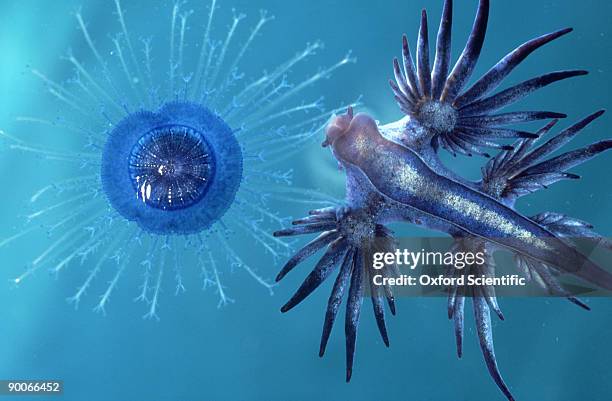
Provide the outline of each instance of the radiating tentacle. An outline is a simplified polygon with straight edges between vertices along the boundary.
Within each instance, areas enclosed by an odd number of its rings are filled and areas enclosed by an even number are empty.
[[[448,320],[453,319],[455,305],[459,291],[458,285],[451,284],[447,288],[447,310]],[[445,277],[456,277],[460,270],[455,268],[455,267],[450,265],[446,267]],[[451,252],[455,252],[455,245],[458,243],[455,241],[449,250]]]
[[[551,273],[549,267],[540,263],[533,263],[532,265],[535,271],[534,274],[538,274],[542,280],[546,287],[546,288],[551,294],[566,297],[569,301],[586,310],[591,310],[589,306],[577,298],[571,295],[558,281]]]
[[[357,330],[363,298],[363,286],[364,288],[363,275],[365,265],[362,253],[358,251],[355,256],[348,297],[347,301],[345,325],[346,345],[346,382],[350,381],[352,374],[356,340]]]
[[[412,90],[413,96],[418,99],[422,96],[419,87],[417,79],[413,60],[410,52],[409,47],[408,41],[406,35],[403,35],[402,40],[402,51],[404,71]]]
[[[482,49],[488,23],[489,9],[489,0],[480,0],[476,17],[472,30],[467,43],[463,51],[448,78],[441,96],[441,100],[451,102],[456,98],[456,96],[462,89],[470,77],[474,69]]]
[[[513,129],[506,128],[492,127],[487,128],[475,127],[460,127],[465,133],[477,136],[484,138],[538,138],[537,134],[527,132]]]
[[[477,146],[484,147],[488,147],[496,149],[510,150],[514,148],[510,145],[503,145],[486,139],[482,137],[475,133],[465,132],[462,130],[458,130],[457,137],[462,138],[471,143]]]
[[[394,97],[398,103],[403,113],[410,114],[414,111],[414,102],[409,98],[413,95],[406,95],[403,90],[399,87],[391,80],[388,81],[394,93]],[[408,88],[408,93],[411,93],[409,89]]]
[[[491,160],[487,164],[483,169],[483,182],[485,186],[500,179],[506,181],[512,177],[524,167],[522,160],[530,150],[534,143],[535,139],[521,139],[514,146],[499,153]],[[536,135],[543,135],[550,131],[555,124],[559,121],[553,120],[538,131]]]
[[[487,115],[475,116],[459,117],[458,124],[462,126],[498,126],[546,119],[559,118],[564,118],[568,115],[561,113],[542,111],[531,111],[529,112],[512,112],[495,115]]]
[[[329,275],[337,266],[341,259],[347,253],[347,241],[343,238],[339,238],[329,246],[327,251],[320,260],[312,271],[306,278],[300,287],[287,303],[281,308],[281,312],[287,312],[302,301],[316,289]]]
[[[335,216],[321,215],[312,215],[303,218],[297,219],[292,221],[292,225],[305,225],[309,224],[316,223],[330,222],[335,221]]]
[[[455,305],[457,297],[458,289],[456,285],[451,285],[453,286],[449,286],[448,290],[447,305],[447,314],[449,319],[453,319],[454,313]]]
[[[504,316],[498,304],[495,289],[495,287],[491,285],[485,285],[481,287],[481,291],[482,295],[485,299],[490,309],[494,311],[501,321],[505,320]],[[494,266],[494,260],[490,254],[487,253],[486,264],[481,267],[475,266],[476,270],[480,270],[489,277],[495,277]]]
[[[333,207],[327,207],[319,209],[310,210],[308,213],[310,214],[308,215],[322,215],[326,216],[335,217],[336,215],[336,207],[331,206]]]
[[[532,150],[525,156],[521,160],[520,164],[515,164],[515,170],[527,167],[532,164],[538,161],[543,157],[552,153],[571,141],[578,133],[596,119],[603,115],[605,111],[603,110],[599,110],[563,131],[540,146]]]
[[[392,290],[390,286],[385,286],[385,295],[389,309],[392,315],[396,315],[395,297],[394,296]]]
[[[462,139],[457,136],[453,136],[447,135],[446,139],[450,144],[454,152],[469,156],[470,158],[474,153],[478,154],[482,153],[472,145],[463,139]]]
[[[494,311],[500,320],[506,320],[497,301],[497,298],[495,294],[495,288],[492,286],[483,286],[483,295],[490,309]]]
[[[539,262],[521,255],[516,254],[514,257],[518,268],[522,271],[525,276],[533,280],[541,287],[551,294],[554,295],[566,297],[569,301],[586,310],[590,310],[590,307],[580,300],[567,292],[550,272],[548,267],[543,265]]]
[[[499,154],[483,168],[483,188],[496,196],[511,197],[519,197],[543,189],[560,180],[581,178],[578,175],[565,171],[589,160],[602,152],[612,148],[612,140],[601,141],[573,151],[567,152],[552,158],[541,160],[566,144],[591,122],[603,114],[602,110],[590,115],[579,122],[566,129],[543,144],[533,149],[535,143],[534,139],[523,139],[517,142],[514,150],[507,150]],[[541,134],[548,132],[558,121],[554,120],[536,133]]]
[[[504,394],[510,401],[515,401],[503,379],[499,371],[495,355],[493,342],[492,329],[489,307],[477,286],[474,290],[476,292],[473,298],[473,302],[477,332],[482,352],[489,372],[497,385]]]
[[[581,300],[573,296],[568,296],[567,299],[571,302],[583,309],[589,311],[591,310],[591,308]]]
[[[382,288],[375,285],[371,277],[370,278],[370,284],[371,298],[373,309],[374,314],[379,331],[385,345],[389,348],[389,340],[385,322],[385,316],[383,302]]]
[[[457,98],[454,103],[455,107],[460,108],[486,95],[496,88],[512,71],[518,65],[534,51],[540,47],[572,31],[572,28],[566,28],[539,37],[531,40],[523,44],[503,58],[474,84],[471,88]]]
[[[445,0],[444,6],[437,37],[436,52],[432,74],[432,99],[438,100],[442,93],[448,74],[451,56],[451,40],[452,14],[453,4],[452,0]]]
[[[482,151],[476,146],[467,141],[463,138],[459,137],[459,135],[455,135],[452,139],[453,142],[462,149],[462,153],[472,157],[473,153],[479,155],[486,157],[492,157],[486,152]]]
[[[292,236],[331,230],[336,227],[336,223],[332,222],[324,222],[320,223],[317,223],[294,227],[276,231],[272,234],[276,237],[288,236]]]
[[[450,151],[453,156],[456,157],[457,153],[460,153],[465,154],[465,152],[453,139],[451,135],[442,135],[441,138],[443,139],[443,143],[444,143],[447,150]]]
[[[544,212],[536,215],[529,217],[534,221],[548,228],[552,228],[561,226],[568,227],[566,226],[573,227],[587,228],[589,229],[593,228],[593,225],[582,220],[570,217],[559,213],[548,212]]]
[[[561,214],[550,212],[544,212],[531,217],[532,220],[544,226],[552,232],[561,237],[572,239],[577,238],[584,240],[588,240],[595,247],[602,247],[608,250],[612,250],[612,240],[605,238],[597,233],[593,229],[593,225],[584,221]]]
[[[375,229],[375,235],[377,239],[376,244],[382,244],[381,251],[386,252],[393,252],[397,247],[397,242],[393,236],[393,231],[382,225],[378,224]],[[387,304],[392,315],[396,315],[395,299],[392,286],[388,285],[383,285],[384,294],[387,300]],[[386,264],[382,271],[383,277],[398,277],[400,274],[398,267],[394,264]]]
[[[531,271],[531,268],[523,256],[519,254],[515,254],[514,256],[514,260],[517,268],[527,281],[531,281],[533,279]]]
[[[460,108],[460,112],[462,116],[473,116],[475,115],[489,113],[511,104],[523,98],[532,92],[555,82],[577,76],[585,75],[589,72],[582,70],[571,70],[567,71],[562,71],[545,74],[529,80],[504,90],[496,94]]]
[[[462,290],[456,296],[454,303],[454,308],[452,316],[454,324],[454,330],[456,343],[457,353],[458,357],[461,358],[463,354],[463,348],[464,320],[464,315],[465,297]]]
[[[524,176],[512,179],[508,184],[507,189],[504,193],[504,195],[513,193],[520,196],[534,192],[538,190],[547,188],[549,185],[565,179],[576,179],[581,178],[575,174],[558,172],[534,174],[528,176]]]
[[[355,249],[349,249],[346,254],[338,275],[336,279],[331,293],[328,302],[322,333],[319,352],[321,358],[324,354],[332,328],[340,306],[345,289],[349,281],[353,269],[355,253]]]
[[[276,277],[275,281],[277,282],[283,279],[285,275],[303,261],[327,245],[338,239],[341,234],[336,230],[331,230],[323,233],[315,239],[310,242],[295,253],[283,267]]]
[[[421,94],[426,98],[431,98],[431,77],[429,57],[429,51],[428,28],[427,17],[426,10],[422,10],[421,21],[417,44],[417,69]]]
[[[397,58],[393,58],[393,67],[394,75],[397,85],[391,80],[389,81],[392,88],[395,94],[408,104],[413,104],[417,102],[417,98],[416,98],[410,85],[406,79],[405,73],[402,71]]]
[[[521,174],[521,176],[527,176],[549,172],[561,172],[576,166],[585,162],[596,156],[598,154],[611,148],[612,148],[612,140],[604,140],[582,148],[562,154],[558,156],[537,164],[525,170]]]

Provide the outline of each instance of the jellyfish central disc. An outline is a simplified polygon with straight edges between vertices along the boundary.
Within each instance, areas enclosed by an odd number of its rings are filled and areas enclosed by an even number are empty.
[[[166,210],[174,210],[188,207],[199,201],[204,196],[213,176],[214,164],[214,159],[210,148],[201,134],[192,128],[181,126],[167,126],[152,130],[139,139],[132,149],[129,158],[129,171],[131,180],[136,192],[136,197],[151,207]]]
[[[164,104],[156,111],[143,110],[130,114],[117,123],[109,135],[102,154],[101,173],[102,186],[111,206],[128,221],[134,221],[146,232],[165,235],[198,233],[209,228],[219,220],[233,204],[242,181],[243,165],[242,149],[232,129],[217,115],[201,104],[182,101],[173,101]]]

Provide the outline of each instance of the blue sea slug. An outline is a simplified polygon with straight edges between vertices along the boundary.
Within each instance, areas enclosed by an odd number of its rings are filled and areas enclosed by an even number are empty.
[[[471,86],[467,86],[483,46],[489,11],[489,0],[480,0],[474,26],[464,49],[451,71],[449,63],[453,1],[446,0],[437,38],[435,59],[430,69],[427,16],[423,10],[418,38],[415,67],[405,35],[403,39],[403,67],[396,58],[393,62],[395,81],[391,81],[391,88],[405,118],[383,126],[366,114],[354,114],[351,108],[344,114],[333,118],[327,128],[324,146],[329,146],[346,175],[346,199],[343,207],[312,210],[309,216],[294,222],[295,227],[275,232],[278,237],[318,233],[318,237],[299,250],[285,265],[277,276],[278,281],[304,260],[325,247],[325,253],[297,291],[281,310],[286,312],[304,300],[340,266],[327,306],[319,354],[323,355],[344,294],[348,290],[345,322],[346,344],[346,380],[351,379],[357,330],[363,296],[370,295],[377,324],[384,343],[389,346],[383,301],[387,301],[391,313],[395,314],[395,300],[391,286],[375,286],[371,280],[376,273],[366,260],[367,251],[376,246],[393,252],[395,241],[386,224],[399,221],[412,223],[447,233],[454,238],[453,249],[484,252],[485,264],[469,266],[471,271],[482,274],[493,274],[493,252],[499,248],[511,251],[520,270],[554,295],[565,296],[583,308],[589,307],[564,289],[556,277],[558,273],[569,273],[603,289],[612,290],[612,275],[580,253],[571,241],[573,237],[588,238],[611,249],[610,243],[592,231],[592,225],[560,213],[546,212],[528,218],[515,209],[515,200],[560,180],[579,178],[568,170],[612,147],[612,140],[606,140],[575,150],[552,156],[586,126],[604,113],[600,110],[539,145],[537,140],[552,128],[564,114],[544,111],[509,112],[496,114],[498,110],[553,82],[585,74],[582,70],[556,72],[545,74],[491,94],[511,71],[536,49],[572,30],[564,29],[528,41],[503,58]],[[462,356],[465,298],[472,298],[477,333],[488,371],[509,401],[514,399],[499,371],[493,347],[491,309],[503,320],[493,286],[470,287],[466,290],[451,286],[448,290],[448,317],[453,320],[458,354]],[[469,181],[445,165],[438,156],[440,148],[455,154],[481,155],[490,159],[483,168],[481,180]],[[536,134],[505,126],[544,119],[553,119]],[[383,276],[391,277],[397,272],[391,267],[382,270]],[[493,158],[485,148],[499,149]]]

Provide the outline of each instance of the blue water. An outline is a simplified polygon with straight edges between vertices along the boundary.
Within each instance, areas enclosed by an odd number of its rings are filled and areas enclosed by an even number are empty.
[[[397,316],[388,320],[392,348],[386,349],[379,338],[368,304],[364,304],[352,383],[344,384],[344,342],[342,322],[338,321],[323,360],[317,354],[323,315],[331,283],[323,286],[311,298],[285,316],[278,311],[312,265],[312,260],[285,279],[272,296],[243,274],[225,274],[225,283],[236,302],[218,310],[214,292],[201,292],[199,283],[188,283],[188,292],[175,298],[168,288],[160,304],[160,321],[142,320],[142,305],[134,303],[139,278],[127,273],[105,316],[91,312],[98,295],[92,292],[77,311],[64,301],[80,283],[73,275],[56,280],[42,272],[17,289],[9,282],[49,239],[35,234],[0,250],[0,379],[61,379],[65,385],[64,400],[442,400],[486,401],[503,399],[486,370],[469,316],[463,360],[456,360],[452,328],[446,316],[444,299],[400,299]],[[388,89],[392,58],[400,55],[401,33],[416,35],[421,7],[429,9],[431,30],[436,27],[442,1],[435,0],[391,1],[259,1],[221,1],[219,30],[226,29],[232,6],[254,18],[263,7],[277,17],[264,31],[249,55],[247,74],[277,64],[311,41],[321,39],[326,45],[309,68],[334,63],[351,48],[358,63],[346,66],[311,91],[325,96],[326,103],[332,107],[362,96],[363,108],[384,123],[402,117]],[[566,401],[612,399],[610,375],[612,322],[612,301],[601,298],[587,300],[593,311],[586,312],[565,301],[554,299],[504,299],[500,302],[507,321],[495,324],[496,351],[501,370],[517,400]],[[535,53],[511,75],[510,82],[518,82],[544,72],[567,68],[586,68],[591,75],[548,87],[520,104],[520,108],[542,108],[568,113],[568,124],[612,102],[612,3],[599,0],[518,1],[493,3],[485,48],[475,75],[482,73],[508,51],[531,37],[567,26],[575,27],[575,32]],[[108,43],[108,34],[119,31],[112,3],[100,1],[39,2],[3,0],[0,5],[0,129],[19,137],[33,138],[47,145],[62,145],[70,141],[55,130],[15,123],[15,116],[48,114],[61,109],[28,71],[31,65],[54,77],[67,78],[72,70],[61,58],[68,48],[87,54],[72,12],[81,5],[95,42]],[[612,236],[610,153],[575,170],[584,178],[577,182],[563,182],[524,200],[519,206],[527,215],[549,209],[593,222],[598,232]],[[61,165],[47,165],[14,152],[0,153],[0,186],[3,190],[0,235],[6,237],[22,227],[24,204],[33,192],[68,167]],[[282,166],[296,169],[298,185],[341,197],[344,183],[329,154],[314,142]],[[151,35],[165,47],[171,2],[131,1],[125,7],[136,35]],[[457,56],[466,40],[477,1],[456,1],[453,50]],[[579,135],[573,147],[608,137],[612,131],[611,116],[605,116]],[[258,271],[272,278],[278,269],[259,249],[248,244],[243,251],[262,263]],[[451,161],[460,172],[473,175],[479,162],[462,158]],[[203,24],[205,9],[199,1],[189,5]],[[290,214],[301,215],[308,205],[294,205]],[[83,61],[93,63],[91,55]]]

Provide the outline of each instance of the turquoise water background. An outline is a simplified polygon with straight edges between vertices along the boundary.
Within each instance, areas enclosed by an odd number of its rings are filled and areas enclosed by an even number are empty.
[[[352,383],[344,383],[344,342],[342,318],[336,323],[325,358],[317,356],[322,321],[331,283],[324,285],[310,299],[286,315],[278,309],[295,290],[314,261],[310,261],[286,278],[271,296],[243,274],[226,274],[225,283],[236,302],[218,310],[216,295],[194,283],[178,298],[166,292],[160,307],[161,321],[142,320],[142,305],[132,302],[138,287],[134,273],[123,281],[105,316],[90,311],[98,296],[92,293],[76,311],[64,301],[79,283],[73,275],[56,279],[43,273],[16,289],[10,281],[49,239],[34,235],[0,250],[0,379],[64,379],[66,400],[388,400],[490,401],[503,399],[486,370],[468,312],[463,360],[456,359],[452,327],[446,317],[445,299],[399,299],[398,315],[388,320],[392,348],[386,349],[379,338],[368,303],[364,303]],[[392,57],[399,56],[403,31],[415,40],[421,7],[429,10],[431,31],[437,26],[442,0],[370,1],[236,1],[222,1],[216,31],[221,34],[229,23],[232,6],[248,14],[252,25],[262,7],[276,16],[249,53],[246,73],[256,73],[287,58],[309,41],[320,39],[327,45],[307,67],[332,64],[351,49],[358,63],[346,66],[309,92],[323,94],[331,107],[362,96],[363,108],[384,123],[402,117],[388,88]],[[560,401],[612,400],[611,375],[612,299],[588,299],[592,312],[586,312],[561,299],[501,299],[506,321],[495,323],[496,354],[503,374],[517,400]],[[475,75],[484,72],[504,54],[531,37],[567,26],[575,27],[575,32],[538,51],[513,73],[508,82],[518,82],[544,72],[568,68],[586,68],[592,74],[546,88],[520,104],[520,109],[535,108],[565,112],[570,116],[562,127],[612,103],[612,3],[599,0],[493,1],[486,44]],[[119,30],[112,1],[0,1],[0,128],[15,136],[36,139],[50,145],[69,145],[69,140],[56,131],[15,123],[15,116],[48,114],[59,108],[28,70],[31,65],[54,77],[67,77],[72,70],[61,58],[70,47],[82,55],[85,63],[93,64],[72,13],[80,5],[96,42],[109,44],[108,36]],[[584,178],[577,182],[563,182],[521,201],[519,208],[528,215],[548,209],[593,222],[599,232],[612,237],[612,190],[610,177],[612,154],[606,154],[575,170]],[[11,235],[22,226],[23,205],[35,190],[59,175],[66,166],[34,162],[18,153],[0,152],[0,186],[2,193],[0,215],[0,238]],[[329,153],[314,142],[286,164],[297,170],[297,185],[341,196],[344,182]],[[171,1],[126,1],[127,18],[136,35],[153,35],[159,46],[167,46]],[[453,49],[455,57],[461,51],[473,20],[477,1],[456,0]],[[612,136],[612,118],[607,114],[579,135],[572,147]],[[473,176],[482,160],[448,159],[460,172]],[[259,271],[272,278],[280,267],[262,254]],[[188,2],[202,23],[205,12],[203,1]],[[290,210],[295,217],[305,212],[305,204]],[[252,248],[250,256],[258,260],[258,249]]]

